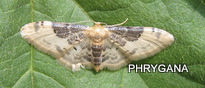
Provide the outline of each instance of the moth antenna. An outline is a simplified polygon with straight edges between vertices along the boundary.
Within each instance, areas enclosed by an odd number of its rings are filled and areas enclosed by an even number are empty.
[[[121,23],[112,25],[106,25],[102,27],[113,27],[122,25],[127,22],[128,18],[126,18],[126,20]]]
[[[107,26],[107,24],[103,22],[93,22],[96,24],[105,24],[103,25]]]

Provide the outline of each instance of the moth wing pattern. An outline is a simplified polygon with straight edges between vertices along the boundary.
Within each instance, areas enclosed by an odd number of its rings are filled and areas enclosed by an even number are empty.
[[[107,68],[111,70],[116,70],[126,65],[132,61],[139,60],[148,57],[152,56],[167,47],[173,43],[174,39],[173,35],[161,29],[156,28],[152,27],[131,27],[115,26],[117,27],[101,26],[97,21],[93,27],[82,25],[67,23],[61,23],[46,21],[38,21],[40,22],[35,22],[24,25],[21,29],[21,36],[29,43],[42,52],[46,53],[57,59],[61,63],[67,67],[73,69],[71,70],[76,71],[80,70],[80,67],[93,68],[91,67],[97,68],[96,72],[98,72],[98,64],[100,69]],[[106,35],[106,37],[99,38],[99,34]],[[102,39],[99,43],[98,39]]]
[[[65,66],[69,68],[72,68],[73,72],[75,71],[79,71],[80,70],[80,66],[88,68],[91,68],[92,66],[92,64],[89,57],[88,58],[88,54],[87,54],[89,50],[88,49],[87,47],[89,46],[90,42],[89,38],[87,38],[77,44],[73,46],[73,47],[66,51],[66,53],[59,58],[57,60]]]
[[[139,60],[148,57],[152,56],[170,45],[171,45],[174,40],[174,36],[169,33],[163,30],[157,28],[151,27],[107,27],[106,29],[110,31],[109,38],[109,39],[115,46],[119,48],[119,52],[120,52],[124,55],[130,60]]]
[[[35,22],[24,25],[21,29],[21,35],[27,42],[31,44],[36,48],[42,52],[46,53],[52,56],[53,57],[57,58],[57,60],[65,65],[69,68],[74,64],[82,63],[83,64],[89,64],[91,63],[87,61],[82,58],[86,50],[86,49],[83,48],[86,47],[88,43],[88,38],[84,36],[83,31],[89,28],[89,26],[75,24],[65,23],[59,23],[47,21],[38,21],[40,22]],[[69,60],[68,58],[69,56]]]
[[[103,52],[102,57],[103,55],[102,60],[102,62],[100,70],[101,69],[106,68],[110,70],[116,70],[126,65],[131,62],[131,60],[127,58],[124,54],[119,51],[119,47],[117,46],[108,39],[105,39],[104,42],[104,46],[105,50]]]

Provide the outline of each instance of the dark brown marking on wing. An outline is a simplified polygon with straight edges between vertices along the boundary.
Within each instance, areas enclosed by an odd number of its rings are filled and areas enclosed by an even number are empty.
[[[112,33],[111,33],[109,38],[112,40],[115,40],[116,35]]]
[[[141,35],[143,33],[143,29],[145,28],[142,27],[133,27],[129,29],[128,29],[126,33],[124,35],[126,40],[131,41],[133,41],[138,40],[138,39]]]
[[[154,35],[159,39],[161,34],[162,33],[158,32]]]
[[[78,48],[74,47],[73,48],[77,51],[77,49]]]
[[[151,45],[149,44],[145,45],[147,46],[141,47],[141,49],[145,49]]]
[[[44,39],[43,38],[43,43],[44,41],[47,45],[51,45],[51,43],[50,43]]]
[[[111,30],[109,31],[116,33],[114,34],[122,35],[126,32],[127,28],[128,27],[109,27],[107,28]]]
[[[60,53],[65,52],[59,47],[61,46],[57,46],[56,44],[56,50]]]
[[[136,52],[135,48],[134,51],[133,49],[130,53],[129,51],[129,54],[135,54]]]
[[[110,31],[115,34],[121,36],[120,38],[124,38],[129,41],[134,41],[138,40],[139,36],[140,37],[144,30],[144,27],[108,27],[109,31]],[[109,36],[112,38],[110,39],[115,38],[116,40],[116,36],[114,35]]]
[[[52,22],[52,28],[54,29],[54,33],[57,34],[55,35],[61,38],[67,38],[67,40],[69,44],[73,44],[77,41],[79,42],[81,40],[85,38],[85,36],[82,31],[88,28],[88,26],[81,25],[75,24],[64,23],[60,23]]]
[[[34,24],[35,32],[37,32],[39,30],[40,26],[39,27],[39,22],[37,22]]]
[[[121,46],[123,46],[127,43],[123,40],[121,39],[123,38],[118,38],[116,41],[116,43],[117,43]]]
[[[85,37],[83,33],[81,31],[78,35],[79,39],[83,39]]]
[[[87,53],[87,54],[90,58],[91,56],[92,55]]]
[[[105,56],[102,60],[102,62],[104,62],[109,59],[109,56]]]
[[[155,28],[153,26],[152,28],[152,32],[155,32]]]
[[[54,33],[56,33],[56,37],[57,36],[61,38],[65,38],[69,35],[70,31],[68,28],[69,24],[63,24],[65,25],[53,22],[52,25],[53,23],[52,28],[54,29]]]
[[[76,35],[74,34],[70,34],[69,38],[67,40],[69,44],[72,44],[76,41],[78,41],[78,39]]]
[[[120,36],[112,33],[110,36],[110,39],[114,41],[114,42],[119,44],[120,46],[124,46],[126,43],[126,41],[125,41],[121,38],[117,36]]]
[[[41,25],[43,28],[44,22],[44,21],[41,21]]]
[[[105,49],[107,48],[103,47],[103,51],[107,50]]]
[[[88,52],[89,51],[91,51],[91,45],[87,45]]]
[[[88,61],[91,62],[91,58],[87,55],[82,56]]]

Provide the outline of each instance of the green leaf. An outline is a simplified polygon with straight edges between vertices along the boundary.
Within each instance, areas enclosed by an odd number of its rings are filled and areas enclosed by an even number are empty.
[[[67,87],[65,88],[80,87],[122,87],[133,88],[138,87],[142,88],[153,87],[172,87],[176,88],[187,87],[196,87],[200,88],[205,87],[205,25],[205,0],[0,0],[0,87],[2,88],[6,87],[25,88],[50,88]],[[132,63],[142,64],[140,63],[158,64],[162,63],[167,64],[185,64],[188,66],[189,72],[179,73],[134,73],[136,72],[128,73],[127,67],[114,71],[103,70],[97,73],[93,70],[89,70],[85,69],[79,72],[74,73],[57,63],[55,59],[45,54],[40,52],[20,37],[20,28],[24,25],[31,22],[49,20],[47,21],[66,22],[75,22],[87,20],[91,20],[100,22],[104,22],[108,24],[114,24],[122,22],[127,18],[130,19],[122,26],[149,26],[163,29],[169,32],[175,36],[175,42],[168,48],[154,56],[146,59],[134,62]],[[84,25],[92,26],[92,23],[84,23]]]

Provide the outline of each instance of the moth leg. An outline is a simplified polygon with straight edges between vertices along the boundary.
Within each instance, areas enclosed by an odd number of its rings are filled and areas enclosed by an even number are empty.
[[[79,64],[72,64],[72,70],[73,72],[78,71],[80,71],[80,66],[81,68],[85,68],[84,65],[83,67],[81,63],[77,63]]]

